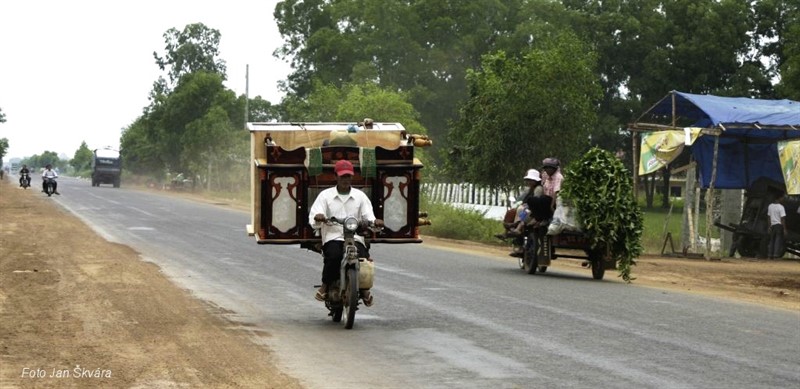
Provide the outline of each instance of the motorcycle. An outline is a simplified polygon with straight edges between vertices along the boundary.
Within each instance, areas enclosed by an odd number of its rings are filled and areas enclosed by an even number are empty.
[[[20,186],[24,189],[28,189],[26,188],[30,186],[30,184],[31,179],[28,173],[21,173],[19,180]]]
[[[360,222],[356,217],[347,217],[343,220],[331,218],[325,221],[330,225],[342,225],[344,233],[344,248],[340,268],[340,277],[334,284],[329,286],[327,296],[324,302],[334,322],[340,322],[346,311],[344,329],[352,329],[362,291],[370,289],[373,285],[374,263],[370,258],[359,258],[355,237],[358,232],[363,236],[365,231],[379,232],[382,228],[376,227],[371,223]]]
[[[518,256],[520,268],[528,274],[535,274],[536,272],[545,273],[550,263],[550,242],[547,236],[547,223],[537,223],[533,225],[525,225],[522,237],[522,255]]]
[[[56,179],[52,177],[44,177],[45,185],[45,192],[48,196],[48,197],[52,196],[55,192],[56,183]]]

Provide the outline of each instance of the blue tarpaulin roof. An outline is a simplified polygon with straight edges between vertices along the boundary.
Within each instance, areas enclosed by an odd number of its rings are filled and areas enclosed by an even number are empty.
[[[710,127],[722,125],[727,128],[732,128],[740,124],[749,125],[756,124],[764,126],[794,126],[800,131],[800,102],[789,100],[766,100],[736,97],[725,97],[684,93],[675,91],[675,103],[677,114],[687,119],[695,120],[693,126],[698,127]],[[670,94],[649,110],[649,114],[672,115],[672,99]],[[769,137],[774,135],[763,134]]]
[[[777,150],[777,141],[800,139],[800,102],[789,100],[768,100],[702,95],[673,91],[642,115],[638,123],[634,123],[634,128],[646,118],[661,122],[656,124],[671,124],[674,111],[677,127],[689,127],[718,128],[722,130],[719,141],[716,179],[713,187],[724,189],[746,189],[760,177],[766,177],[782,183],[784,182]],[[700,182],[703,187],[709,187],[712,174],[715,136],[700,136],[691,148],[692,154],[698,163],[700,175]]]

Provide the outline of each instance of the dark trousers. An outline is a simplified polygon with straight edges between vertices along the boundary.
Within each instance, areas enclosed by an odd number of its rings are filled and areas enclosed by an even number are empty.
[[[770,259],[783,257],[784,243],[784,229],[782,224],[774,224],[769,229],[769,240],[767,254]]]
[[[344,241],[333,240],[324,244],[323,247],[324,263],[322,275],[322,283],[330,286],[339,279],[341,263],[344,253]],[[358,251],[359,257],[369,258],[369,253],[366,247],[361,243],[356,241],[355,243]]]
[[[45,180],[44,179],[42,186],[43,184],[42,191],[45,192],[46,192],[47,181]],[[53,183],[54,192],[57,192],[57,181],[54,180]]]

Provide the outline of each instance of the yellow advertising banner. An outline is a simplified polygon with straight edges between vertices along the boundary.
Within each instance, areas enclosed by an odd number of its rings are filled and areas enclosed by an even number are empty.
[[[683,131],[675,130],[673,131],[667,131],[647,132],[642,134],[641,141],[639,171],[639,175],[644,175],[652,173],[662,168],[675,159],[682,152],[686,138],[686,133]]]
[[[800,162],[800,141],[782,141],[777,143],[778,152],[782,169],[783,176],[786,184],[787,194],[795,195],[796,194],[800,194],[800,170],[798,170],[798,165]]]

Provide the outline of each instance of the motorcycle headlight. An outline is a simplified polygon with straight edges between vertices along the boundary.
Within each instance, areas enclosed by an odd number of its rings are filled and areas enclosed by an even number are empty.
[[[352,217],[347,217],[345,220],[344,224],[344,228],[349,231],[355,231],[358,227],[358,221],[356,218]]]

